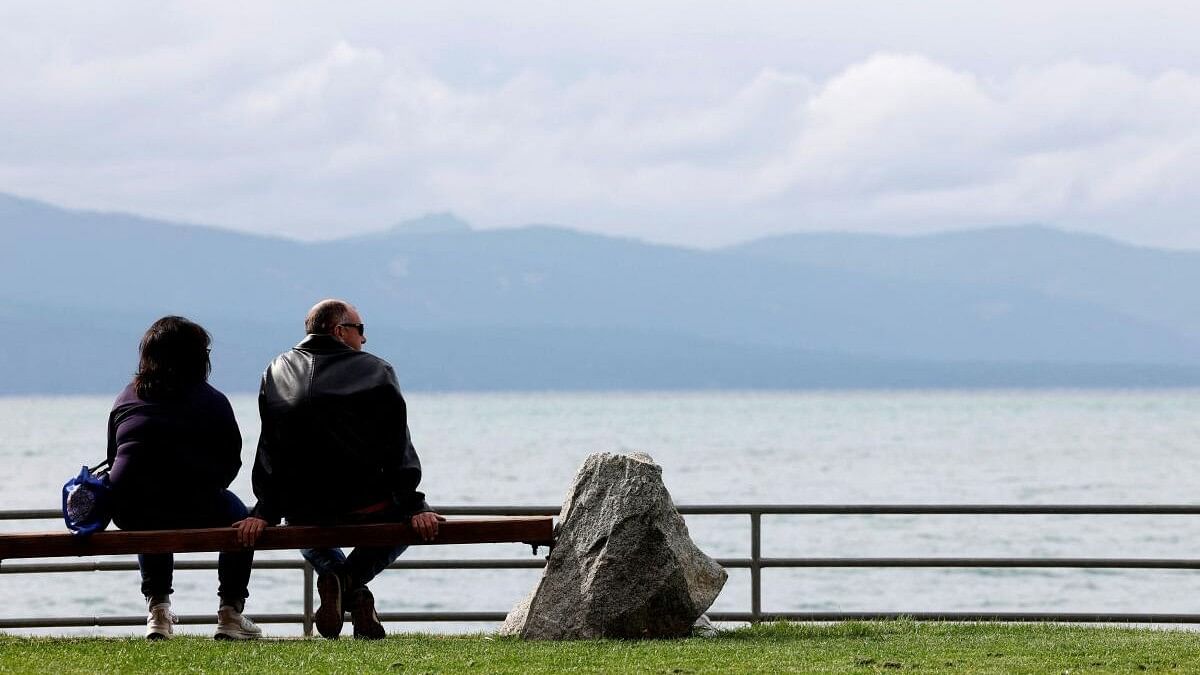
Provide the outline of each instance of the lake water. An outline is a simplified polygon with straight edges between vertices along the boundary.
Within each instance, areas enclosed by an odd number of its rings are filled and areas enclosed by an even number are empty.
[[[408,393],[413,438],[425,468],[423,487],[433,505],[558,504],[583,458],[595,451],[646,451],[662,465],[666,483],[678,504],[719,503],[1195,503],[1200,464],[1200,391],[1011,391],[729,392],[449,394]],[[765,611],[972,611],[1195,612],[1200,594],[1200,574],[1185,571],[960,569],[808,569],[763,571]],[[822,516],[764,517],[763,556],[1007,556],[1200,558],[1200,519],[1182,516]],[[8,474],[0,486],[0,509],[57,508],[61,483],[83,463],[103,458],[109,397],[0,398],[0,459]],[[540,570],[388,571],[372,584],[381,611],[506,611],[533,586]],[[0,618],[61,615],[142,614],[136,571],[32,575],[0,574],[0,593],[6,600]],[[693,516],[687,522],[699,546],[714,557],[749,556],[749,518]],[[247,613],[301,612],[300,571],[255,571]],[[215,571],[176,571],[174,607],[181,614],[215,613]],[[252,504],[249,476],[259,429],[254,396],[231,396],[244,436],[243,470],[232,489]],[[529,547],[509,545],[413,549],[405,557],[528,557]],[[714,611],[749,611],[749,576],[746,570],[732,570]],[[3,531],[62,528],[54,521],[0,522]],[[389,629],[486,630],[492,626],[393,625]],[[266,625],[268,635],[298,635],[298,625]],[[292,552],[263,552],[258,558],[299,558]],[[81,632],[140,634],[136,627]],[[210,626],[183,627],[185,631],[209,632]]]

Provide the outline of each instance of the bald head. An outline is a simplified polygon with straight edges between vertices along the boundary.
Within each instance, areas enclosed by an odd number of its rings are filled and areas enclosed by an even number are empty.
[[[311,308],[306,318],[305,326],[307,334],[316,334],[329,335],[354,350],[361,350],[366,341],[364,326],[361,317],[353,306],[341,300],[327,299],[319,302]]]
[[[335,299],[325,299],[314,305],[307,314],[305,322],[305,329],[307,334],[332,334],[338,324],[346,322],[347,314],[354,308],[344,301]]]

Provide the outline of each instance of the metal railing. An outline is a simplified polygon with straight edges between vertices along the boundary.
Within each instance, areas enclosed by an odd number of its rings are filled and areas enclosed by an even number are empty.
[[[799,515],[1200,515],[1200,505],[912,505],[694,505],[677,507],[681,514],[692,516],[736,515],[750,517],[750,557],[716,559],[725,568],[750,570],[750,612],[709,612],[710,619],[719,622],[884,620],[902,618],[925,621],[977,621],[1200,624],[1200,614],[1154,613],[975,612],[762,612],[762,569],[775,568],[971,568],[1200,569],[1200,559],[1151,558],[883,557],[762,557],[762,516]],[[302,624],[305,636],[311,635],[313,623],[313,569],[304,561],[268,560],[254,562],[255,569],[303,569],[303,614],[254,614],[255,622]],[[146,620],[140,616],[97,616],[0,618],[0,630],[14,628],[137,626]],[[545,567],[544,559],[488,559],[400,560],[389,566],[393,569],[524,569]],[[0,561],[0,574],[46,573],[137,570],[136,561],[98,561],[39,563],[12,563]],[[467,611],[459,612],[402,612],[380,613],[385,622],[498,622],[506,618],[503,612]],[[440,506],[439,513],[451,516],[558,515],[558,506]],[[0,510],[0,520],[57,519],[62,515],[56,510]],[[217,569],[215,560],[175,562],[176,570]],[[207,624],[213,619],[207,615],[186,615],[179,617],[182,624]]]

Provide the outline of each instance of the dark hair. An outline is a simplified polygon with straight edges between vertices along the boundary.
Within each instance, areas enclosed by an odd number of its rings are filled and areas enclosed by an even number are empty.
[[[211,343],[211,336],[203,327],[185,318],[177,316],[166,316],[154,322],[145,333],[140,342],[138,370],[133,379],[138,396],[144,400],[168,398],[188,387],[206,381],[211,368],[208,349]]]
[[[305,324],[306,334],[332,334],[335,327],[344,321],[349,311],[349,304],[343,301],[334,299],[327,299],[319,302],[311,308],[306,317]]]

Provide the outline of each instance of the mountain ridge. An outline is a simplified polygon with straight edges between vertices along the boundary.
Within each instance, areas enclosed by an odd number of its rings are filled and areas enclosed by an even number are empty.
[[[269,357],[297,341],[303,314],[317,298],[342,296],[358,304],[370,327],[368,348],[404,365],[422,387],[563,388],[893,386],[1100,385],[1200,384],[1200,340],[1188,315],[1192,304],[1179,287],[1162,289],[1163,278],[1142,270],[1125,277],[1147,282],[1115,294],[1111,282],[1122,265],[1168,268],[1174,265],[1200,280],[1200,257],[1160,256],[1107,239],[1099,262],[1091,261],[1092,237],[1038,226],[1000,233],[1000,237],[1035,243],[996,247],[995,231],[902,239],[858,234],[788,234],[715,250],[670,246],[546,225],[478,230],[449,213],[427,215],[369,236],[309,242],[112,214],[68,210],[0,194],[0,318],[43,322],[56,328],[35,342],[0,333],[1,391],[38,391],[40,379],[59,391],[111,385],[145,325],[165,313],[186,314],[214,330],[214,377],[246,389]],[[1083,271],[1061,270],[1035,244],[1048,236],[1068,249],[1055,254]],[[89,355],[53,377],[38,372],[75,353]]]

